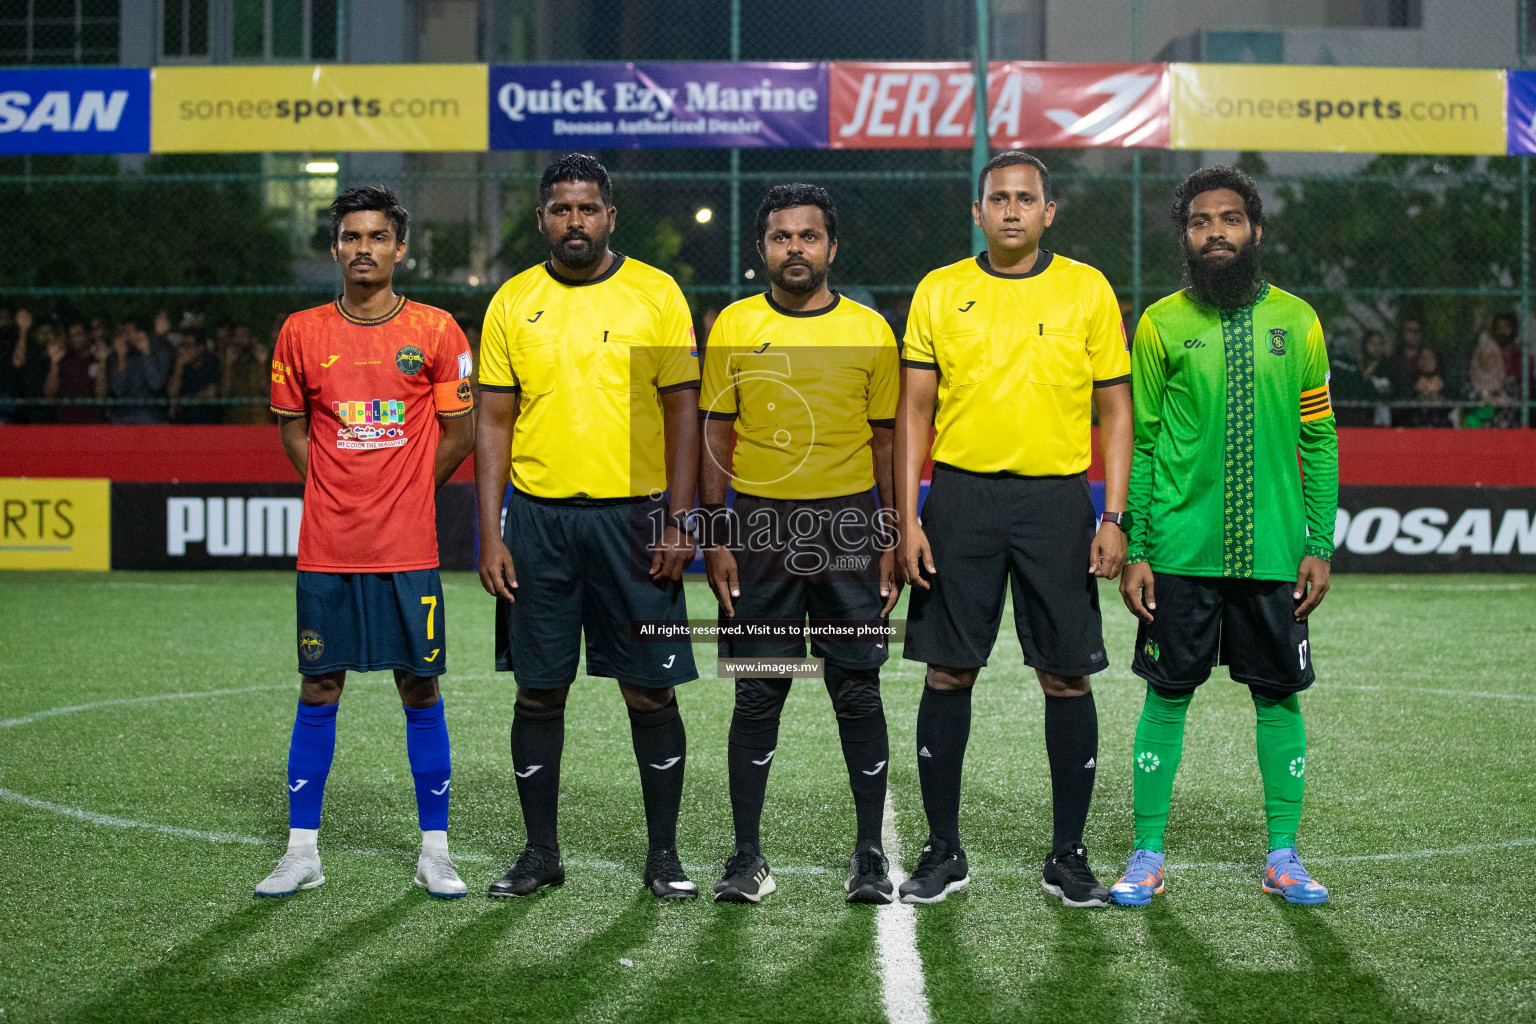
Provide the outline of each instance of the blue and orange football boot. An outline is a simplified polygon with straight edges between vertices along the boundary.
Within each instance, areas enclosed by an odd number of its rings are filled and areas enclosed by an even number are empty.
[[[1164,892],[1164,853],[1145,849],[1134,850],[1124,875],[1110,889],[1112,903],[1123,906],[1144,906],[1150,903],[1153,896]]]
[[[1310,905],[1325,903],[1329,897],[1327,889],[1313,879],[1301,863],[1295,847],[1271,851],[1268,855],[1266,869],[1263,876],[1262,887],[1266,893],[1281,894],[1288,903]]]

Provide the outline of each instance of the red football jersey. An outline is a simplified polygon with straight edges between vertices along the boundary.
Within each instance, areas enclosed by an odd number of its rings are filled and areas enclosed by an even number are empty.
[[[293,314],[286,321],[276,341],[272,366],[271,409],[282,417],[310,416],[308,468],[297,562],[298,570],[341,573],[406,571],[438,567],[433,466],[441,430],[438,418],[470,414],[472,359],[464,334],[448,312],[401,298],[391,314],[365,321],[343,311],[340,300]]]

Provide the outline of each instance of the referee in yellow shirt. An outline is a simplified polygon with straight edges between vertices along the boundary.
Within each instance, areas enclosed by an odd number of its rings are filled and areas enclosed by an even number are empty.
[[[673,687],[697,677],[688,632],[665,642],[635,642],[630,627],[639,620],[687,623],[681,575],[695,553],[690,521],[698,461],[698,373],[690,314],[678,286],[668,275],[609,249],[616,218],[607,171],[593,158],[573,153],[547,168],[540,183],[537,222],[550,245],[551,259],[512,278],[499,289],[487,310],[482,339],[476,457],[481,582],[496,598],[496,669],[513,673],[518,688],[510,742],[528,842],[517,862],[490,890],[491,896],[520,896],[564,881],[556,828],[565,705],[585,636],[587,674],[616,679],[628,707],[650,838],[644,880],[658,898],[696,897],[676,852],[676,826],[684,776],[685,735]],[[513,488],[501,523],[508,478]]]
[[[1054,837],[1043,871],[1042,888],[1069,906],[1107,906],[1109,891],[1092,875],[1081,839],[1095,776],[1098,724],[1088,676],[1107,667],[1095,579],[1118,576],[1127,545],[1120,521],[1127,497],[1133,433],[1129,359],[1116,298],[1101,272],[1038,246],[1055,213],[1048,168],[1034,156],[1011,150],[995,157],[983,167],[972,216],[987,238],[987,252],[927,274],[914,294],[903,353],[903,399],[897,425],[896,481],[903,575],[913,586],[904,656],[929,666],[917,721],[918,772],[931,835],[911,879],[900,887],[903,902],[935,903],[970,881],[958,825],[962,765],[971,723],[971,688],[995,643],[1007,589],[1011,589],[1014,621],[1025,664],[1035,669],[1045,696],[1044,729],[1052,782]],[[1091,404],[1098,407],[1106,478],[1106,513],[1097,533],[1086,472],[1091,460]],[[932,427],[934,470],[921,522],[918,518],[918,489]]]
[[[704,544],[708,575],[721,607],[722,627],[771,622],[778,628],[839,630],[812,635],[811,652],[823,660],[826,688],[835,710],[856,814],[857,834],[845,889],[850,903],[890,903],[895,896],[880,838],[890,749],[878,678],[889,648],[879,629],[898,596],[890,530],[883,527],[872,490],[879,490],[881,509],[893,509],[892,446],[899,382],[898,350],[891,329],[878,313],[830,290],[826,281],[837,250],[837,212],[830,193],[819,187],[793,183],[770,188],[757,213],[757,238],[771,290],[730,305],[716,318],[705,349],[700,407],[706,424],[699,485],[708,538]],[[757,903],[776,887],[760,845],[761,810],[791,678],[749,673],[735,679],[735,709],[729,736],[728,765],[736,847],[714,892],[717,902]],[[722,658],[805,658],[806,643],[799,635],[764,641],[730,637],[719,644]],[[732,515],[724,508],[729,484],[737,491]]]

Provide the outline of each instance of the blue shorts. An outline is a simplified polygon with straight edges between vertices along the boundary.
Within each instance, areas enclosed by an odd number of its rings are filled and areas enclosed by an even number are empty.
[[[446,625],[441,584],[437,568],[391,573],[332,573],[299,571],[297,581],[298,669],[303,675],[324,675],[343,670],[365,672],[398,669],[423,677],[442,675],[446,666]]]

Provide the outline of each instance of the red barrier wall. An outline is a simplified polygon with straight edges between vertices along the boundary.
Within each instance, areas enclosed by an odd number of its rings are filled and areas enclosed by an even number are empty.
[[[81,426],[0,426],[0,476],[102,477],[120,481],[251,482],[288,482],[295,476],[283,453],[276,426]],[[1340,429],[1341,481],[1347,484],[1485,486],[1536,486],[1536,433],[1521,430],[1347,429]],[[472,482],[472,458],[452,478]],[[1096,439],[1091,478],[1103,479]]]
[[[277,426],[86,426],[0,426],[0,476],[35,476],[106,478],[121,482],[292,482],[297,478],[282,449]],[[451,479],[473,483],[472,456]]]

